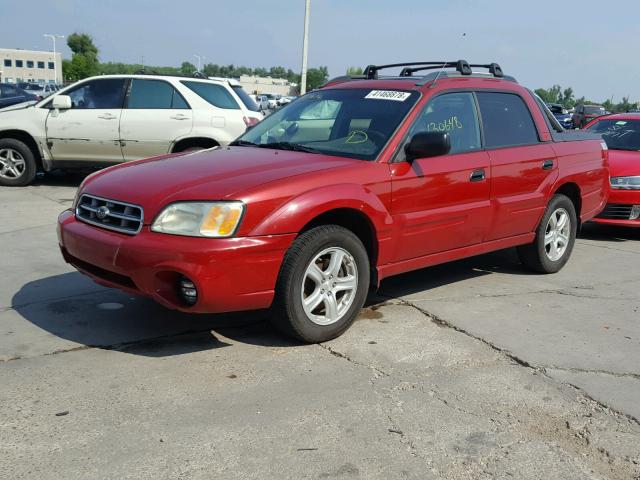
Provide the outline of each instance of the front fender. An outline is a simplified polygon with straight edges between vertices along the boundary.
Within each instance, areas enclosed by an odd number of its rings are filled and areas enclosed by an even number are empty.
[[[389,236],[393,222],[390,214],[379,196],[369,190],[364,185],[352,184],[339,184],[328,187],[324,186],[305,192],[290,199],[284,204],[266,217],[250,232],[250,236],[259,235],[273,235],[299,232],[307,224],[320,215],[329,211],[337,209],[351,209],[359,211],[368,217],[374,228],[379,241]]]

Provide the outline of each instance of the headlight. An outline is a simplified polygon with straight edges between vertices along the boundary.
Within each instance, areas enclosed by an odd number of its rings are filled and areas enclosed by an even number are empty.
[[[610,182],[611,188],[615,189],[634,190],[640,190],[640,176],[630,176],[626,177],[611,177]]]
[[[151,231],[169,234],[202,237],[229,237],[234,234],[244,211],[243,202],[231,201],[229,202],[179,202],[168,205],[156,218],[151,227]]]

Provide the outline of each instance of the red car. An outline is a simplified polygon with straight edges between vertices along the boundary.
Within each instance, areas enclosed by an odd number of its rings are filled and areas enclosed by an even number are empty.
[[[288,334],[308,342],[321,342],[338,336],[352,324],[371,289],[391,275],[517,245],[523,264],[538,272],[555,273],[568,261],[579,225],[599,214],[607,201],[609,179],[607,151],[599,135],[564,131],[538,98],[495,65],[475,65],[490,72],[477,74],[466,61],[369,66],[361,78],[340,78],[296,100],[259,123],[226,148],[176,154],[119,165],[90,175],[80,187],[73,207],[59,216],[59,243],[65,260],[100,284],[149,296],[169,308],[190,312],[212,312],[272,308],[274,324]],[[379,69],[404,66],[400,76],[379,78]]]
[[[632,227],[640,227],[640,114],[636,113],[616,114],[597,118],[586,126],[587,130],[601,134],[609,149],[611,190],[608,203],[605,208],[593,221],[600,223]]]

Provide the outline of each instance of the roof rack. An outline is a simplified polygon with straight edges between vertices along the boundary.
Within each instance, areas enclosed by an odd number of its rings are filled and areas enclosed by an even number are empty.
[[[456,61],[436,61],[414,62],[379,65],[368,65],[364,71],[365,78],[370,79],[374,79],[378,77],[378,71],[389,68],[399,67],[403,67],[400,76],[412,76],[413,73],[424,70],[435,69],[455,68],[461,75],[472,75],[472,67],[483,68],[487,68],[493,76],[500,78],[504,76],[502,69],[497,63],[481,64],[470,64],[465,60],[461,59]]]
[[[160,73],[154,70],[142,68],[134,72],[135,75],[152,75],[173,77],[188,78],[198,78],[207,79],[208,77],[203,73],[199,71],[193,71],[190,75],[186,75],[178,73]]]

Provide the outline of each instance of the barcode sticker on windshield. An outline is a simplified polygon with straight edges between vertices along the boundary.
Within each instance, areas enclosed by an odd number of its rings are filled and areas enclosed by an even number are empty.
[[[408,92],[397,91],[377,90],[373,90],[364,97],[367,99],[372,99],[385,100],[398,101],[402,102],[406,100],[411,94]]]

